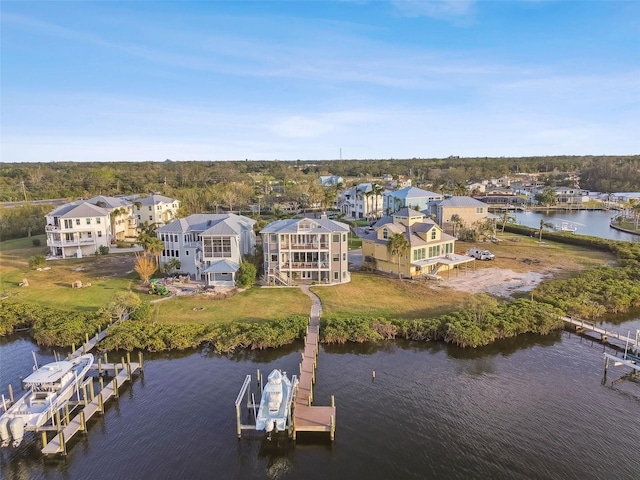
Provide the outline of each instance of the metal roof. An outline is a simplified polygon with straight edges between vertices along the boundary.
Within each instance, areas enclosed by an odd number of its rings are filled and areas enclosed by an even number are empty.
[[[226,259],[223,259],[212,262],[204,271],[206,273],[225,273],[236,272],[240,267],[238,263]]]
[[[104,208],[113,209],[122,207],[131,206],[132,204],[130,201],[124,198],[120,198],[108,196],[99,195],[91,198],[85,201],[94,205],[100,202],[104,203]]]
[[[157,233],[181,233],[194,232],[201,233],[207,231],[209,235],[228,235],[239,234],[243,231],[250,230],[256,222],[250,218],[240,215],[228,213],[226,214],[194,214],[187,217],[174,220],[168,224],[157,228]]]
[[[98,217],[109,217],[109,212],[105,209],[86,202],[77,203],[67,204],[62,206],[48,214],[50,216],[54,216],[62,218]]]
[[[346,232],[350,230],[348,225],[333,220],[325,219],[316,219],[304,218],[302,219],[290,219],[278,220],[270,223],[262,229],[260,233],[323,233]],[[307,230],[301,230],[298,228],[298,224],[305,221],[311,223],[311,229]]]
[[[437,203],[438,207],[472,207],[476,208],[483,207],[487,207],[487,204],[471,197],[465,196],[453,196],[444,199]]]
[[[442,197],[442,194],[437,193],[420,189],[416,187],[406,187],[397,191],[385,192],[385,196],[386,195],[398,198],[412,198],[437,197]]]

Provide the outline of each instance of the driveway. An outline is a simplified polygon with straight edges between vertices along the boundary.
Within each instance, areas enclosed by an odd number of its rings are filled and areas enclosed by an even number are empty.
[[[357,250],[353,250],[349,251],[348,256],[348,261],[352,269],[354,269],[358,270],[361,268],[363,259],[362,253],[362,249],[355,249]]]

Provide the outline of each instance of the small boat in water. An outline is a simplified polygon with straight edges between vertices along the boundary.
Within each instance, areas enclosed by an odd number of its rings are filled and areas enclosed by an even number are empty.
[[[275,368],[268,376],[268,381],[264,387],[258,412],[256,416],[256,430],[263,430],[269,433],[286,430],[292,402],[295,385],[289,380],[286,374]]]
[[[17,447],[22,441],[25,430],[35,431],[49,420],[72,396],[77,385],[83,380],[93,363],[94,358],[92,354],[85,354],[68,361],[62,360],[46,364],[38,368],[37,363],[32,373],[23,380],[23,388],[29,391],[7,408],[6,404],[2,405],[4,412],[0,417],[0,446],[7,447],[13,438],[13,446]]]
[[[566,232],[575,233],[578,227],[574,225],[569,222],[562,222],[554,225],[554,230],[562,232]]]

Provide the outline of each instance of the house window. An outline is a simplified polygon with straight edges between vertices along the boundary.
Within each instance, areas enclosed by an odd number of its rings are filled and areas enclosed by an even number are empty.
[[[151,220],[152,222],[152,218],[153,219],[151,215],[149,217],[150,222]]]
[[[137,215],[138,220],[141,220],[141,215]]]
[[[96,218],[96,224],[101,224],[101,218],[97,217]]]
[[[187,256],[189,256],[189,252],[187,249],[185,252],[186,257]]]
[[[276,263],[278,262],[278,255],[276,254],[272,254],[271,257],[271,262]]]
[[[346,261],[347,260],[346,255],[346,253],[343,253],[343,261]]]
[[[148,210],[151,211],[152,211],[152,206],[148,206]]]
[[[339,272],[337,271],[335,272],[334,273],[334,280],[339,280]]]
[[[333,234],[333,242],[335,243],[340,242],[340,234]]]
[[[80,219],[76,219],[76,225],[78,225],[79,227],[80,223]]]
[[[64,223],[65,228],[73,228],[73,223],[71,219],[66,219],[65,218]]]
[[[102,231],[98,231],[97,234],[98,232],[98,236],[99,238],[102,237]]]
[[[332,253],[332,259],[334,262],[338,262],[340,258],[338,253],[334,253],[333,255]]]
[[[436,240],[436,232],[435,227],[431,232],[431,240]]]
[[[482,207],[477,207],[476,209],[476,213],[481,214],[483,213],[484,208]]]
[[[388,230],[385,228],[382,233],[383,233],[383,239],[388,239]]]
[[[87,217],[86,220],[86,224],[89,225],[91,224],[91,218]]]
[[[90,240],[92,237],[92,232],[87,232],[87,235]]]
[[[347,241],[347,237],[346,233],[344,234],[343,235],[343,242],[346,242]]]

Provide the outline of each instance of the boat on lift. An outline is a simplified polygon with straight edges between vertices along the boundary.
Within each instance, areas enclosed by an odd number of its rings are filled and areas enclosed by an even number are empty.
[[[0,446],[7,447],[13,438],[12,446],[17,447],[22,442],[25,431],[36,431],[50,419],[71,397],[88,372],[94,360],[93,354],[84,354],[69,360],[60,360],[38,367],[37,362],[34,367],[34,371],[22,381],[23,387],[27,392],[12,405],[8,407],[3,395],[2,400],[2,405],[4,412],[0,417]]]
[[[275,368],[268,376],[268,381],[264,387],[258,412],[256,415],[256,430],[263,430],[270,434],[286,430],[290,414],[295,385],[287,376],[286,372],[282,372]]]

